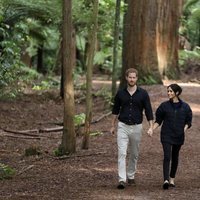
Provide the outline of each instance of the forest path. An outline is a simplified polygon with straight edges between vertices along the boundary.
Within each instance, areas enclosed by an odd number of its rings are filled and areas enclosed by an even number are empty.
[[[81,137],[77,136],[77,153],[72,157],[60,160],[53,156],[53,152],[59,145],[61,141],[62,132],[39,133],[40,139],[32,139],[16,138],[5,136],[3,129],[9,129],[22,130],[56,126],[52,122],[62,121],[63,117],[63,102],[53,93],[49,93],[41,95],[32,94],[26,95],[21,98],[14,101],[0,101],[0,162],[7,164],[13,167],[17,170],[17,174],[13,179],[0,181],[0,200],[80,200],[84,199],[91,200],[155,200],[163,199],[186,200],[196,200],[200,199],[200,139],[199,135],[200,129],[200,85],[196,84],[179,83],[183,88],[182,99],[189,103],[193,111],[193,125],[186,135],[186,140],[180,152],[180,162],[176,180],[176,187],[167,191],[163,191],[162,186],[162,149],[159,138],[159,133],[160,129],[157,129],[153,137],[148,137],[146,133],[148,126],[146,119],[143,124],[144,130],[140,148],[140,153],[136,178],[137,186],[128,186],[123,190],[117,190],[117,153],[116,136],[109,133],[111,122],[111,115],[92,125],[92,131],[100,131],[104,134],[90,137],[90,149],[85,151],[80,149]],[[149,92],[154,112],[161,102],[167,99],[166,90],[166,85],[172,82],[165,82],[165,85],[143,86]],[[94,114],[94,118],[105,112],[105,103],[99,98],[95,99]],[[41,155],[25,157],[24,154],[25,149],[36,146],[42,153]],[[105,82],[101,81],[93,84],[97,91],[105,87],[110,87],[110,82]],[[76,105],[76,113],[84,112],[85,108],[84,102]]]

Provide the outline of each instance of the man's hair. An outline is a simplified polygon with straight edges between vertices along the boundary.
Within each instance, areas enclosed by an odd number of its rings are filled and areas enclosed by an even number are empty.
[[[137,77],[138,75],[138,71],[134,68],[128,68],[125,73],[125,74],[127,78],[130,73],[135,73]]]
[[[172,84],[168,86],[167,89],[170,87],[176,95],[177,96],[179,96],[182,92],[182,88],[177,84]],[[178,94],[175,93],[179,92],[178,93]]]

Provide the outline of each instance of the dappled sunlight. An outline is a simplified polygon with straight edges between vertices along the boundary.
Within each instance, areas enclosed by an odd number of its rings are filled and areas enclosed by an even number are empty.
[[[116,172],[116,166],[115,168],[113,167],[102,167],[104,168],[100,167],[95,167],[93,168],[79,168],[79,171],[91,173],[92,169],[93,170],[101,172],[112,172],[112,174],[115,170]]]
[[[112,84],[112,81],[110,80],[92,80],[92,83],[101,84],[102,83],[103,84],[107,84],[108,85]],[[117,84],[121,83],[119,82],[121,81],[117,81]]]
[[[200,89],[200,84],[192,82],[186,82],[188,83],[173,80],[162,80],[164,86],[168,86],[169,85],[175,83],[179,84],[180,86],[193,87],[199,87]]]
[[[116,172],[116,166],[115,168],[111,167],[107,167],[101,168],[103,167],[100,168],[96,167],[92,169],[94,170],[102,172],[112,172],[112,174],[115,170]]]
[[[190,104],[191,108],[193,112],[194,113],[199,115],[200,113],[200,105],[199,104],[191,103]]]

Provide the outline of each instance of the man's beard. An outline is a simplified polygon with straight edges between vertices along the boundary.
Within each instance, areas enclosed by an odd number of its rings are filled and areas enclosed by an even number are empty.
[[[129,87],[133,87],[137,84],[133,82],[129,83],[128,84]]]

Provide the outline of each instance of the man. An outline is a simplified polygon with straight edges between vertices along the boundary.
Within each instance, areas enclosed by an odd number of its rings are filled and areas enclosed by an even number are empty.
[[[135,184],[135,179],[134,181],[139,151],[139,146],[142,134],[143,109],[145,112],[145,114],[150,126],[150,130],[152,130],[153,124],[153,116],[152,109],[149,96],[145,90],[141,88],[136,85],[138,78],[138,71],[133,68],[129,68],[126,72],[127,87],[118,91],[114,99],[114,105],[112,111],[113,116],[111,132],[113,135],[115,132],[115,128],[117,120],[118,122],[117,136],[118,154],[118,172],[119,180],[118,189],[124,189],[128,177],[128,184]],[[126,170],[126,162],[127,148],[130,143],[130,159],[128,164],[127,173]]]

